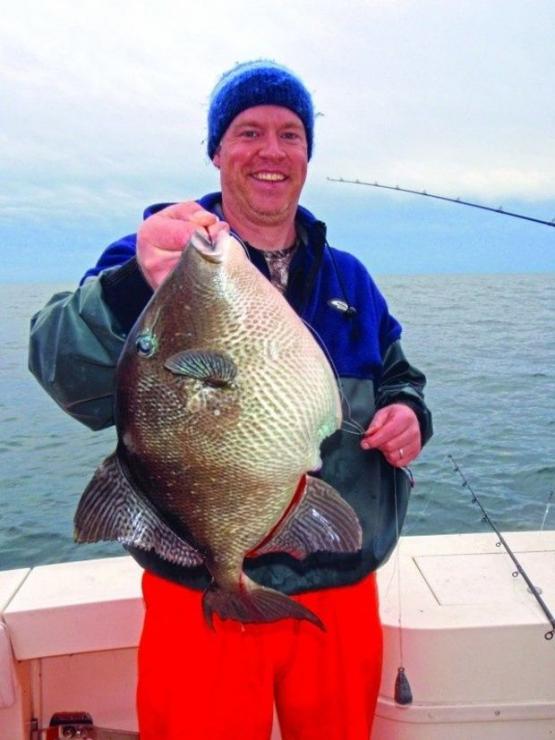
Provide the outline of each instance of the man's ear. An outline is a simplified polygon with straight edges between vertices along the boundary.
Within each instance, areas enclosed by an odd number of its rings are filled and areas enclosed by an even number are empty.
[[[220,146],[219,144],[216,150],[212,159],[212,161],[214,165],[217,169],[220,169],[220,162],[221,164],[220,155]]]

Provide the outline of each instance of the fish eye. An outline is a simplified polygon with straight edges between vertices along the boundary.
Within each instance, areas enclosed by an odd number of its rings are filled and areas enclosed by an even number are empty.
[[[136,350],[139,355],[146,358],[154,355],[157,349],[157,341],[155,336],[149,331],[139,335],[136,340]]]

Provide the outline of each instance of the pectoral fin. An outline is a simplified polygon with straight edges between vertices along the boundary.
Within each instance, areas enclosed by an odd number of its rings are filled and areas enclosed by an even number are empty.
[[[117,453],[112,453],[99,467],[81,497],[74,519],[75,528],[74,537],[77,542],[96,542],[102,540],[114,540],[126,545],[130,545],[146,550],[154,550],[163,558],[171,562],[188,567],[200,565],[203,561],[202,556],[191,546],[177,535],[161,519],[151,504],[136,493],[122,469]]]
[[[215,386],[227,386],[231,384],[237,373],[237,368],[232,358],[225,353],[211,350],[192,349],[177,353],[166,360],[164,366],[173,373],[197,379]]]
[[[357,515],[348,503],[328,484],[322,480],[308,476],[306,489],[299,503],[288,513],[268,540],[262,543],[252,554],[256,556],[273,552],[286,552],[299,560],[314,552],[333,552],[354,553],[360,550],[362,543],[362,531]]]

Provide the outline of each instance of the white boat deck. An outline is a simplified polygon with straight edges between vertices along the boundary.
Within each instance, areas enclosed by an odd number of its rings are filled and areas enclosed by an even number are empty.
[[[493,534],[402,537],[399,550],[379,573],[382,618],[384,623],[386,657],[374,738],[402,740],[468,739],[555,738],[555,641],[543,639],[551,626],[521,577],[513,577],[514,565]],[[141,571],[129,556],[0,572],[0,740],[27,740],[32,716],[44,727],[55,711],[82,709],[91,713],[97,725],[125,729],[136,729],[134,710],[135,658],[143,611],[140,590]],[[555,611],[555,531],[508,533],[505,537],[550,608]],[[393,700],[393,688],[399,663],[399,591],[401,596],[403,659],[415,699],[408,707],[398,707]]]

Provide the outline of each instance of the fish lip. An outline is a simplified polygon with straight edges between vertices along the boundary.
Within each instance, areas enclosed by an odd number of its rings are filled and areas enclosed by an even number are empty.
[[[229,236],[225,234],[219,234],[215,242],[213,242],[199,230],[195,231],[190,240],[189,246],[193,248],[202,258],[209,262],[219,264],[223,262],[225,252],[223,246],[223,237]]]

